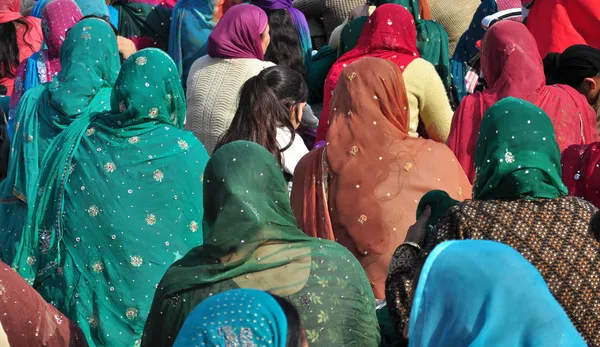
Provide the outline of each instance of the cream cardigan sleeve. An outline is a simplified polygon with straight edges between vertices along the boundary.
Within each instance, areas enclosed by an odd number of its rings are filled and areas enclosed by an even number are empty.
[[[418,122],[418,119],[412,119],[415,115],[423,122],[429,138],[437,142],[445,143],[449,135],[453,114],[447,94],[442,81],[433,65],[423,59],[419,58],[410,63],[406,68],[403,74],[411,106],[411,124]],[[413,112],[418,108],[418,115]],[[415,99],[418,105],[414,105]]]

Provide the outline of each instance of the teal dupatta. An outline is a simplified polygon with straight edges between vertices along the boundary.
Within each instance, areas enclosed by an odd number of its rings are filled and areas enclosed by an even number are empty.
[[[182,130],[186,110],[184,94],[175,64],[163,51],[149,48],[132,55],[123,65],[111,97],[111,112],[100,114],[91,119],[78,119],[54,141],[56,150],[44,158],[34,208],[29,213],[20,248],[15,261],[18,271],[41,295],[82,328],[90,346],[133,346],[139,342],[155,289],[164,271],[191,248],[202,244],[202,175],[209,156],[202,145],[191,133]]]
[[[48,149],[54,149],[54,139],[77,119],[84,119],[83,124],[96,114],[109,109],[111,90],[117,77],[120,65],[116,38],[110,26],[100,19],[90,18],[81,21],[70,30],[61,48],[60,57],[62,69],[58,75],[52,82],[37,86],[25,93],[15,112],[15,133],[12,139],[9,163],[9,176],[0,184],[1,201],[0,218],[0,256],[5,263],[12,264],[16,246],[20,240],[28,208],[37,194],[35,187],[44,157]]]

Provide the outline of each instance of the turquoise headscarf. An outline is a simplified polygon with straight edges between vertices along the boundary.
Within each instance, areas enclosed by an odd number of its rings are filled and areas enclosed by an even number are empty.
[[[191,133],[181,130],[186,112],[184,95],[176,67],[168,55],[156,49],[138,51],[124,63],[114,88],[111,100],[111,112],[99,114],[93,120],[79,119],[56,138],[53,151],[44,159],[34,206],[29,213],[20,248],[15,261],[19,273],[46,299],[72,320],[79,323],[90,345],[133,346],[141,335],[157,284],[168,267],[193,247],[202,244],[202,177],[208,156],[203,146]]]
[[[409,321],[409,346],[414,347],[426,346],[430,347],[453,346],[547,346],[580,347],[587,346],[561,307],[552,295],[540,273],[517,251],[506,245],[490,241],[468,240],[446,242],[437,246],[428,257],[421,273],[415,293]]]
[[[481,123],[475,151],[475,161],[476,175],[473,190],[473,198],[479,200],[502,199],[551,199],[565,195],[569,192],[562,182],[561,153],[556,140],[553,124],[548,116],[543,110],[531,103],[520,99],[509,97],[498,102],[486,112]]]
[[[0,240],[2,261],[12,265],[15,245],[19,240],[27,211],[28,200],[34,199],[38,192],[34,188],[46,150],[53,147],[54,138],[77,120],[82,119],[76,126],[85,128],[93,115],[109,109],[111,91],[119,71],[120,63],[116,38],[111,27],[102,20],[92,18],[81,21],[71,28],[61,48],[60,54],[61,70],[56,78],[52,82],[37,86],[25,93],[15,112],[15,133],[11,142],[12,147],[9,162],[9,175],[0,185],[2,204],[0,211]]]
[[[287,319],[283,310],[277,301],[269,293],[254,289],[234,289],[210,297],[200,303],[190,314],[185,321],[174,343],[174,347],[183,347],[200,345],[210,347],[231,346],[260,346],[285,347],[287,339]]]
[[[169,54],[174,60],[185,88],[189,71],[193,63],[199,58],[207,54],[207,43],[209,37],[217,23],[214,18],[217,8],[214,1],[210,0],[179,0],[173,10],[169,39]]]

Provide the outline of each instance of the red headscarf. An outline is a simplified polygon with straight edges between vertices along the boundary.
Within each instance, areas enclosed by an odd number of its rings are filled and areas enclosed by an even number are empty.
[[[556,52],[561,53],[567,48],[576,44],[585,44],[600,49],[600,35],[598,35],[598,29],[600,26],[600,8],[598,0],[523,0],[523,6],[530,6],[527,22],[527,26],[535,38],[537,42],[541,56],[544,57],[551,52]]]
[[[577,145],[571,146],[563,151],[561,160],[563,172],[562,178],[563,182],[567,187],[570,195],[582,198],[590,202],[600,209],[600,143],[595,143],[588,145]]]
[[[571,87],[560,85],[546,86],[543,64],[533,37],[523,24],[511,21],[501,21],[490,28],[483,39],[481,61],[483,75],[488,85],[488,89],[465,97],[454,115],[448,145],[456,155],[472,183],[475,173],[473,160],[480,124],[485,111],[499,100],[510,96],[526,100],[543,109],[549,116],[555,128],[556,137],[561,150],[570,145],[591,143],[598,140],[598,133],[596,129],[596,115],[584,96]]]
[[[403,71],[412,61],[420,56],[416,44],[416,28],[414,19],[408,10],[401,5],[393,4],[386,4],[378,7],[370,17],[362,32],[356,47],[338,59],[330,71],[325,82],[323,109],[317,132],[317,141],[324,141],[329,128],[329,105],[332,94],[337,84],[339,76],[344,68],[351,63],[361,58],[368,57],[373,57],[385,59],[394,63]]]
[[[7,23],[13,21],[22,17],[20,10],[20,0],[0,0],[0,24]]]

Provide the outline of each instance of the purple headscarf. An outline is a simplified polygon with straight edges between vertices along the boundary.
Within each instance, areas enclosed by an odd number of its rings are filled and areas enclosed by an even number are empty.
[[[220,20],[209,37],[208,42],[208,55],[212,57],[225,58],[252,58],[264,60],[264,54],[262,47],[260,35],[265,31],[268,23],[268,18],[265,12],[257,6],[242,4],[230,8]]]

